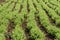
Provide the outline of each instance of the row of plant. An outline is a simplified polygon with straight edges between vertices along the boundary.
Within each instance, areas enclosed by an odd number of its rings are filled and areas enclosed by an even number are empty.
[[[47,13],[50,17],[51,16],[52,19],[55,20],[57,26],[59,26],[60,24],[60,16],[56,14],[56,12],[50,8],[41,0],[39,1],[41,6],[42,6],[43,9],[45,9],[45,11],[49,12]]]
[[[36,10],[33,5],[32,0],[28,0],[30,11],[28,15],[26,16],[28,17],[27,20],[27,28],[29,32],[30,36],[30,40],[45,40],[45,36],[43,32],[41,31],[37,25],[35,18],[35,14]]]
[[[60,30],[59,32],[60,28],[59,30],[56,26],[52,26],[52,25],[49,20],[47,15],[46,14],[46,13],[43,9],[40,3],[37,3],[36,0],[34,0],[34,1],[37,6],[37,8],[39,11],[38,17],[39,17],[41,23],[44,27],[44,29],[45,27],[47,31],[50,35],[54,36],[54,40],[60,40]],[[40,1],[41,1],[42,0],[40,0]],[[44,17],[43,18],[43,16],[44,16]]]
[[[12,3],[12,0],[11,0],[7,2],[6,2],[1,5],[0,4],[0,9],[1,11],[7,9],[9,6],[10,5],[15,2],[13,1]]]
[[[44,3],[48,5],[46,6],[48,6],[53,9],[54,9],[54,10],[58,7],[54,5],[49,2],[49,0],[43,0]]]
[[[49,0],[42,0],[46,3],[44,4],[48,4],[46,5],[49,6],[51,8],[60,15],[60,6],[59,5],[60,3],[56,0],[53,2],[51,3],[56,3],[57,5],[57,6],[50,3]]]
[[[12,1],[10,1],[4,4],[2,5],[4,6],[0,6],[1,10],[0,8],[0,38],[1,40],[5,40],[5,33],[6,33],[8,29],[9,21],[10,17],[8,16],[12,16],[10,14],[12,13],[8,12],[5,12],[8,11],[9,8],[13,9],[12,8],[14,2],[11,4]],[[8,4],[9,6],[11,6],[7,8]],[[9,5],[9,4],[10,4],[11,5]],[[4,10],[3,11],[3,9],[4,9]],[[6,10],[6,9],[7,9],[8,10]]]
[[[29,0],[28,4],[29,3],[30,6],[30,9],[31,10],[30,13],[27,15],[28,16],[27,22],[29,22],[27,23],[27,29],[30,30],[30,34],[31,36],[30,37],[31,40],[44,40],[45,38],[44,34],[41,32],[41,30],[39,30],[39,28],[37,27],[36,21],[35,21],[35,18],[34,18],[34,12],[35,12],[35,10],[32,3],[32,0]],[[25,2],[22,4],[23,5],[23,8],[22,11],[19,14],[16,14],[16,16],[14,20],[14,23],[17,24],[16,26],[15,29],[13,29],[12,33],[11,33],[11,36],[12,36],[13,40],[25,40],[25,36],[23,35],[24,33],[20,31],[19,31],[21,29],[19,28],[19,24],[21,28],[22,23],[24,19],[24,17],[27,14],[27,4],[26,3],[27,1],[25,0]],[[17,33],[17,32],[19,32]],[[30,2],[30,3],[29,2]],[[31,27],[32,27],[32,28]],[[31,28],[31,29],[30,28]],[[22,33],[22,34],[21,33]],[[21,36],[22,35],[22,36]],[[24,36],[24,37],[23,36]]]
[[[20,3],[19,2],[16,4],[15,10],[13,11],[13,14],[14,16],[13,16],[14,17],[13,20],[15,24],[15,26],[14,25],[15,29],[12,30],[12,33],[10,33],[10,35],[12,37],[13,40],[26,40],[26,36],[24,31],[22,27],[22,24],[24,20],[24,16],[27,14],[27,5],[26,2],[27,2],[27,0],[24,0],[24,3],[22,3],[22,1],[19,0],[17,1],[20,1]],[[18,12],[21,6],[20,5],[23,5],[23,8],[21,12]],[[19,9],[18,8],[19,7]],[[20,6],[20,7],[19,6]]]
[[[1,31],[2,34],[4,32],[2,30],[6,31],[6,29],[8,25],[7,25],[9,22],[9,18],[10,20],[9,15],[10,14],[12,13],[4,12],[8,10],[6,10],[5,10],[1,12],[0,15],[0,27],[3,27],[0,31]],[[14,4],[9,5],[12,6]],[[10,8],[9,6],[8,9]],[[4,26],[5,26],[6,27],[4,27]]]

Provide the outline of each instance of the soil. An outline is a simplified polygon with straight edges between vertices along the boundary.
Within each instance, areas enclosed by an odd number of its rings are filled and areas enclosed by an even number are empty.
[[[44,28],[39,20],[39,18],[36,14],[38,13],[35,13],[35,19],[37,23],[37,25],[40,29],[45,35],[46,39],[44,40],[54,40],[54,36],[53,36],[49,34],[48,33],[46,29]],[[8,30],[5,35],[6,39],[7,40],[12,40],[11,36],[9,35],[12,31],[14,28],[14,22],[11,20],[9,21]],[[30,36],[28,29],[26,28],[27,24],[27,20],[26,22],[27,18],[27,15],[25,15],[24,18],[24,20],[22,24],[22,27],[25,32],[26,38],[26,40],[29,40]],[[27,2],[27,13],[31,12],[30,11],[28,1]],[[53,19],[53,22],[50,16],[49,19],[53,25],[55,25],[55,21]],[[37,8],[34,2],[33,4],[34,6],[37,12],[38,12]],[[21,12],[21,11],[23,7],[24,6],[20,5],[20,9],[19,12]],[[3,2],[5,2],[5,0],[0,0],[0,4]],[[16,2],[12,10],[13,12],[15,7],[17,2]],[[48,13],[47,15],[49,16]],[[38,2],[38,1],[37,0],[37,2]],[[46,11],[46,13],[47,13],[47,12]]]
[[[4,0],[0,0],[0,4],[6,1]]]
[[[26,37],[26,40],[30,40],[30,36],[29,32],[27,28],[27,16],[28,14],[24,16],[24,20],[22,24],[22,28],[24,29]],[[28,0],[27,1],[27,13],[29,13],[30,12]]]
[[[6,39],[7,40],[12,40],[12,36],[11,38],[10,34],[12,31],[14,27],[14,23],[11,19],[8,26],[8,30],[5,35]]]
[[[26,38],[26,40],[29,40],[29,33],[26,27],[27,25],[27,21],[26,23],[27,17],[25,17],[24,20],[23,24],[22,22],[22,27],[25,32]]]

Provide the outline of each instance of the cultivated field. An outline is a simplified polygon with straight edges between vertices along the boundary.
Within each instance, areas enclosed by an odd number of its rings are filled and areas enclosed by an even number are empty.
[[[0,0],[0,40],[60,40],[60,0]]]

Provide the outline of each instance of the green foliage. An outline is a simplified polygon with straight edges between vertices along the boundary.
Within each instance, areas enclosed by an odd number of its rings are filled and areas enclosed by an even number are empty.
[[[5,40],[4,34],[1,34],[0,32],[0,40]]]
[[[24,33],[24,32],[20,26],[20,25],[17,24],[15,27],[16,28],[12,31],[11,35],[13,39],[14,40],[25,40],[26,39]]]
[[[46,38],[45,39],[45,34],[40,30],[35,19],[35,15],[37,14],[37,17],[39,17],[39,21],[40,21],[42,26],[45,28],[48,33],[49,34],[55,37],[54,40],[60,40],[60,28],[59,30],[60,24],[60,15],[59,17],[60,13],[60,0],[37,0],[39,1],[33,0],[28,0],[28,5],[27,2],[27,0],[9,0],[11,1],[7,0],[5,2],[0,5],[0,40],[5,40],[6,39],[5,36],[6,31],[7,32],[10,20],[12,20],[14,23],[14,29],[13,27],[12,32],[7,33],[12,37],[12,40],[26,40],[25,30],[22,28],[22,24],[25,20],[25,16],[27,16],[26,23],[26,27],[29,33],[30,40],[45,40]],[[51,24],[49,17],[50,15],[50,18],[54,20],[55,21],[55,25]],[[31,11],[27,12],[28,10],[27,11],[28,8],[28,6],[29,4],[29,10]],[[15,5],[15,7],[13,11],[12,10]],[[15,4],[16,2],[16,6]],[[21,7],[21,5],[22,5],[22,6]],[[37,12],[38,13],[36,13],[36,12]]]

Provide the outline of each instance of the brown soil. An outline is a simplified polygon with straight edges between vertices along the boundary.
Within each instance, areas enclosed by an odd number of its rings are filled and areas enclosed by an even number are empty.
[[[10,34],[12,31],[14,27],[14,23],[11,19],[8,26],[8,30],[5,35],[6,39],[7,40],[12,40],[11,36],[10,35]]]
[[[27,26],[27,22],[26,19],[27,21],[27,16],[24,17],[24,22],[22,24],[22,28],[24,29],[26,37],[26,40],[29,40],[29,32],[26,27]]]
[[[30,36],[28,35],[30,35],[28,29],[26,28],[27,24],[27,15],[25,15],[24,18],[24,22],[22,24],[22,28],[24,29],[26,37],[26,40],[30,40]],[[27,10],[28,14],[30,11],[29,7],[28,0],[27,1]]]
[[[0,0],[0,4],[3,2],[5,2],[5,0]]]
[[[12,30],[14,27],[14,23],[11,19],[10,22],[8,26],[8,32],[12,32]]]
[[[35,19],[37,23],[37,24],[40,29],[45,35],[46,39],[44,40],[54,40],[54,36],[53,36],[49,34],[48,33],[46,30],[41,24],[39,20],[39,16],[38,18],[36,14],[38,13],[35,14]],[[11,36],[10,35],[10,34],[12,31],[14,27],[14,23],[11,19],[8,26],[8,30],[6,34],[5,33],[6,40],[12,40]],[[27,16],[24,16],[24,22],[22,23],[22,27],[25,32],[26,38],[26,40],[29,40],[30,36],[29,38],[29,32],[26,27],[27,26],[27,22],[26,19],[27,21]],[[28,14],[30,12],[29,5],[27,1],[27,8]],[[49,18],[50,20],[53,25],[55,24],[55,23],[54,19],[53,22],[50,16]],[[24,7],[21,5],[19,12],[21,12],[22,9]],[[13,12],[16,5],[17,2],[15,2],[15,4],[12,10]],[[34,8],[35,6],[36,11],[38,11],[36,6],[33,2]],[[0,0],[0,5],[3,1],[4,3],[4,0]],[[37,0],[37,2],[38,2],[38,1]],[[49,16],[49,15],[48,14],[48,16]]]
[[[27,1],[27,11],[29,14],[30,10],[28,0]]]

